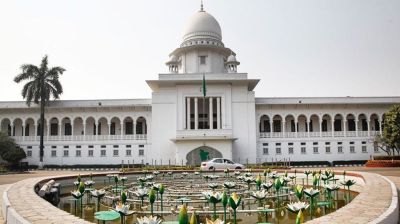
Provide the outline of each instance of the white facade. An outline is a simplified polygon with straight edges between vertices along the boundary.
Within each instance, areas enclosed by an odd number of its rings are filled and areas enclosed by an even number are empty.
[[[238,62],[235,53],[223,45],[221,28],[214,17],[201,9],[191,19],[185,28],[182,45],[172,52],[167,63],[169,74],[159,74],[159,79],[146,81],[152,91],[152,99],[106,100],[80,100],[51,102],[46,110],[45,145],[44,163],[48,165],[64,165],[140,163],[157,164],[198,164],[200,157],[199,152],[208,153],[208,157],[220,156],[244,163],[251,163],[280,160],[303,161],[323,161],[364,160],[382,152],[374,151],[372,140],[376,134],[381,133],[383,115],[391,105],[400,103],[400,97],[290,98],[255,98],[254,88],[260,80],[249,79],[247,73],[237,73]],[[22,102],[0,102],[0,130],[14,137],[19,145],[27,152],[29,164],[39,164],[39,137],[37,132],[39,121],[39,106],[28,107]],[[206,97],[202,91],[203,77],[206,82]]]

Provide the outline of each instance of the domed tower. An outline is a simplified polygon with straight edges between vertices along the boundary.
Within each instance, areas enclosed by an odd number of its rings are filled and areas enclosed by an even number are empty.
[[[183,39],[180,47],[170,54],[170,60],[166,64],[169,68],[170,73],[233,73],[237,71],[237,67],[240,63],[236,61],[227,63],[230,56],[235,57],[235,53],[225,47],[222,41],[222,33],[221,28],[217,20],[210,14],[203,10],[202,6],[200,10],[194,15],[193,15],[186,25],[183,32]]]

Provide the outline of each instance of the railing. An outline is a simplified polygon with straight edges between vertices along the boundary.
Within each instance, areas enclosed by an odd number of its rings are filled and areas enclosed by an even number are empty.
[[[137,134],[133,135],[90,135],[68,136],[44,136],[44,141],[104,141],[125,140],[146,140],[147,138],[147,134]],[[39,136],[12,136],[17,142],[22,142],[37,141],[41,140]]]
[[[188,137],[232,137],[233,133],[234,132],[230,129],[199,129],[195,130],[191,129],[192,130],[178,130],[177,133],[177,138]]]
[[[330,137],[359,137],[376,136],[374,135],[381,133],[378,131],[371,131],[369,136],[367,131],[345,131],[347,132],[341,131],[336,131],[332,133],[331,131],[326,132],[322,132],[316,131],[318,132],[297,132],[297,136],[295,132],[260,132],[259,134],[260,138],[306,138],[311,137],[309,138]]]

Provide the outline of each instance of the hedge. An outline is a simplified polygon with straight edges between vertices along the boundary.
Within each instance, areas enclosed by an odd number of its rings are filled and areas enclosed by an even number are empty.
[[[400,167],[400,160],[370,160],[366,163],[366,167]]]
[[[373,159],[376,160],[393,160],[391,159],[396,160],[400,160],[400,155],[396,156],[374,156]]]

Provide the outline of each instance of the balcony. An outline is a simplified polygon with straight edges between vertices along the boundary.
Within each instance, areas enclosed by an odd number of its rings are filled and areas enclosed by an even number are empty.
[[[44,136],[44,140],[45,142],[66,141],[72,141],[76,142],[83,141],[105,141],[126,140],[147,140],[147,134],[137,134],[133,135],[90,135],[68,136]],[[16,141],[17,142],[31,142],[38,141],[40,140],[40,136],[12,136]]]
[[[333,134],[331,131],[328,132],[284,132],[286,133],[280,132],[260,132],[259,134],[259,138],[305,138],[336,137],[371,137],[375,136],[381,132],[377,131],[345,131],[347,132],[341,131],[337,131],[333,132]]]

